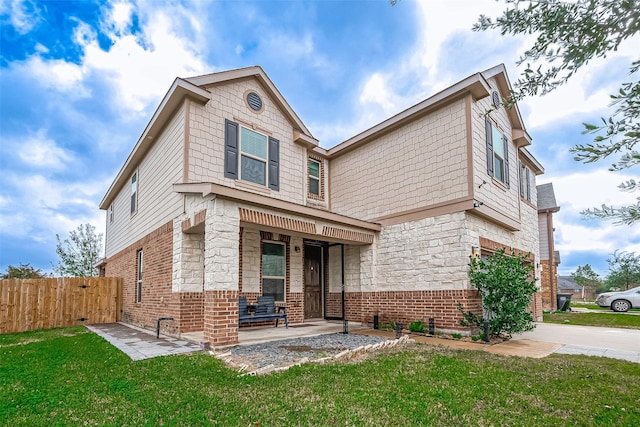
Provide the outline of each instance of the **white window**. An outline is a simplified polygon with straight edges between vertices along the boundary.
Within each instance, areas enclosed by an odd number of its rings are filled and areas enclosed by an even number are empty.
[[[276,302],[285,302],[286,259],[285,261],[285,244],[280,242],[262,242],[262,296],[273,296]]]
[[[268,141],[267,136],[241,126],[240,139],[240,179],[262,185],[267,185],[267,179]]]
[[[509,147],[507,139],[487,115],[485,118],[487,156],[487,174],[504,183],[508,189],[510,185],[509,172]]]
[[[131,182],[131,212],[132,214],[136,212],[137,208],[137,204],[138,184],[138,173],[137,171],[132,175]]]
[[[136,303],[142,303],[142,288],[143,266],[143,253],[142,249],[137,251],[137,258],[136,265],[137,263],[136,280],[136,284],[135,299]]]
[[[309,193],[315,195],[320,196],[320,175],[321,166],[319,161],[309,158],[308,161],[308,189]]]
[[[505,168],[505,153],[507,149],[504,136],[495,126],[492,126],[492,138],[494,158],[494,177],[500,181],[505,182],[506,169]]]

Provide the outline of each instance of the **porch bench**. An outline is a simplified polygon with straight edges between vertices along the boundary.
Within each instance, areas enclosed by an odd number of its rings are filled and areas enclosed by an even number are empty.
[[[288,328],[288,320],[285,306],[276,306],[275,303],[274,298],[270,296],[262,296],[258,298],[258,303],[255,307],[254,313],[250,315],[248,308],[247,302],[245,297],[240,297],[238,306],[239,310],[239,324],[264,321],[275,320],[275,327],[278,327],[278,323],[280,319],[284,319],[286,328]]]

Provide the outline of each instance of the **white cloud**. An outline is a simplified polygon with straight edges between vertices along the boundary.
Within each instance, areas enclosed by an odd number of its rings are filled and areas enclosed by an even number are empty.
[[[31,168],[59,170],[69,166],[67,165],[75,159],[71,153],[56,145],[55,141],[46,137],[44,130],[39,130],[36,134],[31,136],[24,141],[14,142],[13,144],[17,149],[17,155],[26,165]]]
[[[28,0],[13,0],[11,1],[4,1],[0,2],[0,15],[8,14],[11,24],[17,33],[23,35],[27,34],[41,22],[40,9],[34,1]]]
[[[83,97],[88,95],[88,91],[83,85],[83,81],[85,74],[82,67],[76,64],[62,60],[58,60],[44,59],[39,56],[32,56],[27,60],[16,65],[20,73],[24,73],[32,76],[42,87],[75,96]]]

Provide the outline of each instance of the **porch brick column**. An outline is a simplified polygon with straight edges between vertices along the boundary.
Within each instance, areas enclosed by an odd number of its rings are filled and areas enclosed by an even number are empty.
[[[240,224],[237,204],[227,200],[213,199],[207,208],[205,231],[204,288],[204,340],[209,342],[213,346],[220,346],[238,344],[239,248],[239,230]]]

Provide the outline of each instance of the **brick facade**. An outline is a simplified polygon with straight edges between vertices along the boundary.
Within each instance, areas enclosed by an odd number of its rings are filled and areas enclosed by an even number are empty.
[[[541,285],[542,307],[546,310],[557,310],[557,295],[558,291],[557,276],[557,267],[552,260],[542,260],[540,264],[542,268],[541,279]]]

